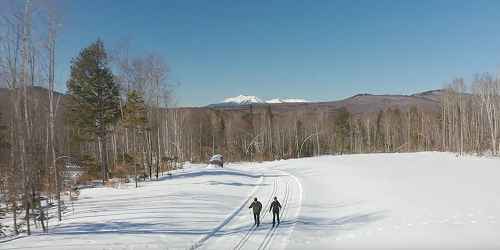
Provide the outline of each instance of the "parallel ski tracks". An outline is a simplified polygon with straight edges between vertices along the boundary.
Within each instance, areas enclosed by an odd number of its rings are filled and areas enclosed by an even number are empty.
[[[259,246],[258,249],[265,249],[269,247],[273,239],[274,239],[275,233],[279,226],[277,224],[277,226],[270,228],[263,240]],[[280,219],[282,222],[285,217],[287,210],[288,202],[290,198],[290,193],[289,182],[291,181],[287,181],[285,187],[285,192],[282,209],[280,216]]]
[[[252,227],[248,229],[245,235],[238,241],[236,245],[233,249],[237,250],[242,248],[253,234],[256,228],[255,224]],[[273,183],[273,189],[269,198],[266,203],[263,207],[263,209],[265,209],[264,213],[261,219],[262,221],[266,216],[268,213],[269,215],[269,210],[267,209],[270,205],[274,196],[276,195],[278,188],[278,181],[276,178]]]
[[[302,187],[296,177],[282,171],[278,171],[282,173],[274,177],[272,191],[269,193],[258,193],[262,196],[266,195],[268,197],[263,205],[264,212],[262,213],[261,222],[270,214],[269,207],[274,197],[279,194],[282,198],[282,207],[280,214],[281,224],[286,223],[287,226],[280,230],[278,225],[260,230],[254,225],[247,229],[242,230],[243,237],[237,239],[237,241],[232,249],[237,250],[245,248],[270,249],[274,240],[278,237],[280,238],[282,234],[290,234],[295,225],[295,220],[292,218],[288,218],[288,216],[297,216],[300,211],[300,204],[302,200]],[[241,216],[242,211],[252,200],[259,188],[256,187],[247,198],[240,208],[233,212],[223,223],[213,230],[213,232],[201,239],[192,246],[191,249],[195,249],[199,247],[223,227],[225,227],[238,213],[240,216],[247,217],[242,215]],[[294,182],[297,182],[298,192],[294,191],[296,188]],[[260,183],[267,177],[262,176]],[[297,201],[298,203],[298,207],[293,206]],[[299,197],[294,197],[295,193],[298,193]],[[241,230],[241,226],[235,226]]]

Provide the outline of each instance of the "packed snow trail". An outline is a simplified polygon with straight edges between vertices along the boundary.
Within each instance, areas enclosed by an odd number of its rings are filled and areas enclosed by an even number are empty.
[[[182,170],[174,171],[172,177],[166,176],[157,181],[150,181],[141,183],[139,188],[134,188],[133,184],[125,185],[121,188],[104,188],[82,189],[79,199],[74,203],[74,212],[65,215],[60,225],[54,225],[54,218],[49,223],[49,234],[34,233],[35,235],[14,240],[0,244],[0,249],[38,249],[45,250],[88,249],[105,249],[109,250],[122,249],[186,249],[196,244],[201,244],[206,240],[227,222],[232,220],[232,215],[237,215],[239,210],[246,212],[247,206],[241,204],[252,195],[251,191],[260,189],[264,177],[257,173],[228,168],[208,168],[204,165],[195,165]]]
[[[257,197],[263,204],[263,210],[261,214],[261,224],[258,228],[254,226],[253,216],[251,211],[241,211],[239,215],[235,216],[232,221],[227,224],[201,246],[202,249],[216,249],[222,246],[234,249],[284,249],[295,224],[300,210],[302,193],[301,187],[296,178],[282,171],[266,168],[258,168],[265,177],[262,186],[257,190],[252,198]],[[281,224],[277,227],[272,227],[272,214],[269,210],[271,203],[275,195],[282,204],[281,214],[280,218]]]
[[[263,177],[261,177],[259,182],[250,194],[247,199],[243,202],[239,208],[238,208],[233,212],[219,225],[215,228],[208,234],[204,236],[194,244],[191,248],[191,249],[195,249],[202,245],[202,244],[213,236],[223,227],[227,224],[239,213],[249,204],[252,199],[252,196],[254,196],[258,187],[262,182],[263,181]]]
[[[266,248],[272,241],[274,235],[280,224],[275,224],[274,226],[270,228],[268,232],[266,234],[258,249],[266,249]],[[280,212],[280,218],[284,218],[286,216],[284,216],[287,210],[286,210],[288,202],[289,197],[290,199],[289,182],[287,182],[286,185],[282,208]]]

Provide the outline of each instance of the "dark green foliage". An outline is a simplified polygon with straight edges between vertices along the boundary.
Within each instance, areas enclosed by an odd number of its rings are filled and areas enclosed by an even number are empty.
[[[412,106],[409,111],[409,123],[411,127],[410,130],[410,134],[409,143],[411,147],[411,150],[415,150],[414,151],[418,150],[418,136],[419,136],[417,127],[419,119],[419,115],[417,107],[413,106]],[[439,115],[442,113],[436,113]]]
[[[339,109],[338,109],[335,121],[335,128],[336,144],[337,151],[341,153],[342,154],[347,151],[348,151],[349,143],[349,135],[351,128],[350,123],[351,115],[348,110],[344,107],[343,107]]]
[[[9,144],[8,139],[7,128],[4,124],[2,120],[2,115],[0,112],[0,173],[4,171],[4,166],[6,166],[8,162],[9,158],[8,154],[9,150]],[[2,183],[0,182],[0,184],[4,184]]]
[[[376,124],[376,128],[375,126],[376,132],[375,142],[376,150],[379,150],[377,151],[383,150],[384,145],[384,138],[385,136],[384,131],[382,125],[382,121],[384,118],[384,111],[382,110],[380,110],[377,115]]]
[[[67,83],[68,91],[71,97],[71,101],[69,109],[66,115],[71,123],[89,136],[105,136],[107,128],[118,120],[120,115],[119,104],[119,90],[118,86],[113,79],[113,75],[108,65],[106,53],[102,42],[99,40],[81,51],[78,57],[72,60],[71,73],[70,78]]]
[[[146,116],[146,109],[143,97],[138,91],[133,90],[128,92],[127,97],[127,104],[125,105],[124,112],[123,122],[125,127],[135,129],[139,132],[143,131],[147,121]]]
[[[100,171],[99,166],[98,168],[97,162],[94,156],[89,154],[85,154],[80,157],[80,163],[83,168],[86,169],[88,177],[90,177],[87,179],[91,180],[99,177]]]
[[[4,149],[8,148],[8,141],[7,134],[6,132],[7,128],[4,124],[2,118],[2,113],[0,113],[0,151],[1,153]]]
[[[5,136],[4,132],[6,128],[3,124],[2,115],[2,113],[0,113],[0,146],[2,141],[3,142],[5,140]]]
[[[217,153],[220,153],[225,154],[224,150],[226,149],[226,125],[225,121],[224,112],[223,112],[219,110],[214,110],[215,112],[216,117],[215,130],[215,149]]]
[[[128,164],[129,165],[135,164],[135,160],[133,156],[127,153],[124,153],[123,159],[124,163]]]
[[[98,161],[101,167],[102,175],[103,180],[107,180],[109,172],[108,169],[107,148],[106,137],[110,128],[120,117],[120,107],[119,90],[118,85],[114,82],[114,77],[108,65],[107,55],[102,42],[99,40],[80,52],[79,56],[72,60],[70,80],[69,78],[67,84],[70,100],[66,114],[67,120],[71,125],[75,129],[81,134],[80,138],[95,139],[100,148],[99,153]]]

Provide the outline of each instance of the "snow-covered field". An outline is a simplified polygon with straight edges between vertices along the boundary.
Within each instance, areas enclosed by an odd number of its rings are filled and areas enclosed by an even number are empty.
[[[128,186],[121,188],[101,188],[82,190],[80,198],[75,204],[75,211],[66,215],[62,224],[52,227],[49,234],[21,238],[0,244],[0,249],[245,249],[333,249],[439,248],[500,249],[500,159],[461,157],[446,153],[412,153],[407,154],[383,154],[328,156],[259,163],[229,164],[227,168],[208,168],[198,165],[177,172],[161,180],[145,183],[138,189]],[[273,216],[268,213],[270,198],[276,195],[283,205],[281,225],[273,230],[270,225]],[[264,205],[261,228],[254,228],[249,206],[252,197],[258,197]]]

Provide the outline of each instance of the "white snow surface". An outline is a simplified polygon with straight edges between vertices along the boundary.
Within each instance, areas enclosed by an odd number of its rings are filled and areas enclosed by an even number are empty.
[[[392,249],[397,248],[500,249],[500,187],[498,180],[500,173],[500,158],[458,157],[450,153],[424,152],[426,153],[375,154],[328,156],[258,163],[233,163],[222,169],[196,165],[176,172],[170,177],[144,183],[137,190],[131,185],[119,189],[111,188],[84,189],[75,205],[75,211],[66,215],[62,223],[51,227],[51,232],[0,243],[0,249],[263,249]],[[283,206],[281,226],[272,229],[272,215],[268,212],[270,200],[275,195]],[[248,207],[253,197],[258,197],[265,207],[261,215],[262,225],[254,229],[252,216]]]

